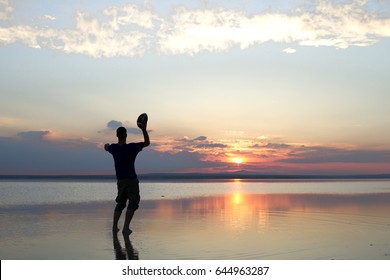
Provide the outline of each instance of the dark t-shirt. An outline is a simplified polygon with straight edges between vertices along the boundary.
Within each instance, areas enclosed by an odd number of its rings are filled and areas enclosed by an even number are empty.
[[[116,144],[112,144],[108,146],[107,151],[113,155],[114,160],[117,179],[138,179],[136,174],[134,165],[137,154],[142,150],[144,146],[143,141],[138,143],[132,143],[120,145]]]

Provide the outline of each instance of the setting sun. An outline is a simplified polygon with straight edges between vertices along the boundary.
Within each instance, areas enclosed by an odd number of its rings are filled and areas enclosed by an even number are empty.
[[[241,164],[243,162],[243,158],[238,157],[234,157],[233,159],[232,157],[232,161],[237,164]]]

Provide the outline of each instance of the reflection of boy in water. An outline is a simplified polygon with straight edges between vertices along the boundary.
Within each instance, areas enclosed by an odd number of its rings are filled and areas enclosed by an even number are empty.
[[[139,128],[142,130],[144,138],[144,142],[126,144],[127,132],[124,127],[119,127],[116,132],[118,139],[118,144],[105,144],[104,149],[113,155],[117,180],[118,194],[116,198],[116,205],[113,220],[113,231],[119,231],[118,224],[119,219],[123,210],[126,206],[127,200],[128,203],[124,225],[122,232],[128,234],[132,232],[129,227],[135,211],[137,210],[140,202],[139,187],[139,183],[134,165],[137,154],[146,146],[150,145],[150,140],[146,128],[146,124],[138,124]]]
[[[123,236],[125,241],[125,251],[122,247],[118,238],[116,230],[114,233],[113,231],[113,241],[115,256],[117,260],[138,260],[139,258],[139,254],[137,250],[133,247],[128,234],[124,234]]]

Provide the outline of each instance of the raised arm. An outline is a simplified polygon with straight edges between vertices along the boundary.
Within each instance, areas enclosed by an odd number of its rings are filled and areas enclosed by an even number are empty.
[[[145,128],[141,128],[142,132],[143,132],[144,140],[144,147],[146,147],[150,145],[150,140],[149,135],[146,129],[146,125]]]
[[[142,131],[144,138],[144,147],[146,147],[150,145],[150,140],[147,130],[147,124],[145,123],[143,124],[137,124],[138,126]]]

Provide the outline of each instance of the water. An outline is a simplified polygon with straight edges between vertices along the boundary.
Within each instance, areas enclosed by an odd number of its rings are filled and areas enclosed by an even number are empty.
[[[209,181],[167,181],[163,182],[153,181],[140,182],[142,199],[147,200],[152,200],[164,198],[174,199],[222,194],[238,192],[247,193],[270,194],[274,193],[295,194],[301,193],[322,194],[342,194],[373,193],[390,193],[390,181],[308,181],[292,182],[264,181],[251,180],[247,181],[237,180],[223,180]],[[30,181],[26,180],[8,181],[0,181],[0,207],[16,205],[25,205],[48,204],[69,203],[111,201],[115,195],[116,189],[116,182],[108,181]]]
[[[198,181],[141,181],[142,200],[131,226],[133,233],[129,238],[113,236],[110,230],[116,190],[115,181],[36,181],[20,180],[8,181],[2,180],[0,186],[0,259],[177,259],[386,259],[390,259],[390,181],[244,181],[240,180]]]

